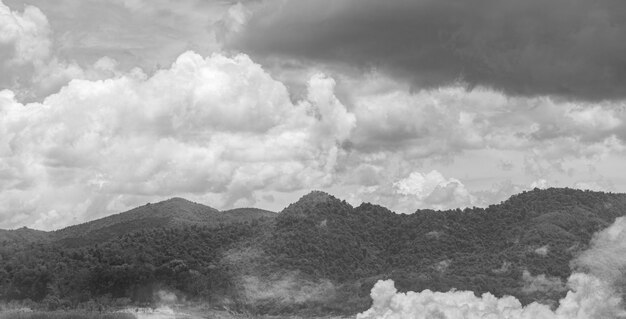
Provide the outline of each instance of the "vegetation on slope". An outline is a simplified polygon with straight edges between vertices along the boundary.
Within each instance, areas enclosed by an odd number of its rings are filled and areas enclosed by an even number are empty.
[[[222,212],[211,207],[179,198],[173,198],[168,200],[153,204],[149,203],[126,212],[113,215],[93,221],[69,227],[56,231],[51,234],[55,240],[62,241],[67,245],[80,245],[100,243],[132,232],[140,230],[167,227],[178,227],[194,225],[216,227],[222,224],[238,223],[254,220],[260,218],[273,218],[276,213],[258,209],[240,209]]]
[[[400,290],[439,290],[459,289],[513,295],[525,302],[536,300],[552,303],[564,294],[562,283],[571,273],[569,261],[585,248],[594,233],[610,224],[626,210],[626,195],[563,189],[535,190],[511,197],[503,203],[485,208],[473,208],[444,211],[420,210],[411,215],[399,215],[379,206],[365,203],[356,208],[325,193],[313,192],[286,208],[276,217],[218,226],[187,226],[173,227],[168,223],[156,228],[144,229],[128,223],[123,234],[83,246],[70,245],[65,241],[58,241],[4,245],[0,249],[0,298],[6,300],[33,300],[51,308],[74,307],[91,302],[110,304],[148,304],[159,299],[159,291],[168,291],[186,299],[207,302],[213,306],[259,313],[352,313],[369,308],[369,290],[378,279],[392,278]],[[538,285],[537,281],[550,281],[550,285]]]

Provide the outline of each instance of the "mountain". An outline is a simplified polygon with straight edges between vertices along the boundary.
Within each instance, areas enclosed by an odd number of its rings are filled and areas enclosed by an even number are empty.
[[[215,227],[235,223],[249,222],[254,220],[266,218],[274,218],[277,214],[270,211],[254,208],[240,208],[223,211],[184,199],[175,197],[167,200],[152,204],[150,203],[127,211],[84,223],[67,227],[56,231],[48,232],[30,229],[25,227],[14,230],[0,230],[0,242],[21,244],[42,241],[50,241],[61,242],[71,247],[100,243],[125,234],[148,229],[180,227],[194,225],[206,227]]]
[[[277,213],[271,211],[255,208],[238,208],[234,209],[222,211],[222,214],[228,216],[228,222],[242,222],[249,221],[260,218],[273,218],[277,216]]]
[[[29,243],[36,242],[48,239],[49,237],[47,232],[31,229],[23,227],[18,229],[12,230],[0,230],[0,244],[16,243]]]
[[[393,279],[399,291],[447,291],[451,289],[471,290],[478,294],[489,291],[497,296],[513,295],[526,304],[535,301],[552,304],[565,294],[565,279],[571,274],[570,261],[588,246],[593,234],[609,225],[626,211],[626,195],[555,188],[520,193],[499,204],[483,208],[471,208],[441,211],[419,210],[410,215],[396,214],[384,207],[367,203],[355,207],[326,193],[316,191],[306,195],[277,214],[252,208],[219,212],[209,207],[178,199],[143,206],[127,212],[59,231],[54,236],[68,236],[59,241],[43,241],[17,247],[13,245],[0,246],[0,301],[29,299],[41,303],[45,300],[58,302],[49,307],[84,307],[97,301],[106,305],[158,303],[158,291],[169,291],[187,300],[254,314],[290,314],[307,315],[352,314],[367,309],[371,302],[369,291],[378,279]],[[536,286],[538,282],[547,282],[551,285]]]
[[[442,211],[420,210],[410,215],[396,214],[381,206],[364,203],[356,208],[326,193],[312,192],[286,208],[274,219],[270,231],[261,237],[245,240],[229,250],[225,260],[230,268],[242,274],[232,280],[244,291],[254,291],[259,284],[250,288],[250,278],[266,287],[292,286],[286,295],[308,297],[298,306],[318,307],[344,314],[357,312],[369,308],[369,291],[376,280],[392,278],[400,291],[421,291],[425,289],[444,292],[452,289],[471,290],[479,294],[489,291],[498,296],[513,295],[525,303],[536,301],[552,303],[564,296],[564,285],[554,285],[553,289],[535,290],[528,287],[534,278],[544,278],[563,283],[571,273],[570,261],[587,246],[594,233],[609,225],[626,211],[626,195],[584,191],[564,188],[528,191],[514,196],[502,203],[485,208],[473,208]],[[269,299],[266,294],[253,298],[255,311],[281,313],[290,308],[282,301],[285,296],[278,294]],[[332,289],[325,284],[326,280],[332,283]],[[319,291],[319,295],[307,293]]]
[[[152,204],[151,203],[117,214],[85,223],[69,227],[53,232],[52,236],[55,240],[60,240],[70,245],[83,245],[87,243],[99,243],[129,233],[147,229],[175,227],[194,225],[216,227],[222,224],[226,224],[250,221],[261,218],[274,218],[275,213],[259,209],[237,209],[221,212],[213,208],[178,197]]]

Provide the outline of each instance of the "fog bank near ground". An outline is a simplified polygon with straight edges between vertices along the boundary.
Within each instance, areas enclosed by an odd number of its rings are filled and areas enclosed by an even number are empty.
[[[374,303],[369,310],[357,315],[357,319],[445,318],[450,319],[462,318],[553,319],[567,319],[626,318],[622,297],[624,275],[622,270],[626,264],[626,218],[620,217],[609,227],[597,233],[592,240],[590,247],[571,263],[575,271],[567,280],[568,293],[559,303],[558,307],[553,311],[549,306],[535,302],[523,307],[520,301],[511,296],[498,298],[487,292],[478,298],[472,291],[434,292],[430,291],[398,293],[392,280],[378,281],[370,293]]]

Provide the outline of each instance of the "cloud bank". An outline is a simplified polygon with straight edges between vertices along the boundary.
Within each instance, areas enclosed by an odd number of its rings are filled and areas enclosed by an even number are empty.
[[[0,2],[0,42],[4,47],[0,56],[3,58],[5,65],[9,65],[38,64],[50,54],[50,50],[51,42],[49,38],[50,29],[47,18],[37,7],[30,6],[26,6],[22,13],[13,11],[7,6]]]
[[[481,0],[472,2],[452,0],[395,0],[382,2],[373,0],[325,0],[313,2],[287,0],[283,1],[265,1],[263,5],[253,6],[255,12],[244,30],[231,38],[227,46],[253,53],[257,56],[279,58],[284,57],[347,65],[358,68],[376,68],[410,81],[417,87],[435,87],[461,80],[472,86],[481,85],[495,88],[516,95],[536,95],[555,94],[567,97],[600,100],[607,98],[622,98],[626,96],[626,27],[626,4],[618,0],[585,1],[581,0],[520,1],[512,0]]]
[[[604,1],[593,4],[574,1],[558,12],[552,8],[562,0],[553,0],[536,15],[538,2],[480,1],[468,8],[466,3],[448,1],[386,2],[384,6],[369,0],[310,4],[294,1],[209,2],[193,0],[126,1],[28,0],[31,5],[19,6],[22,0],[5,0],[0,9],[0,228],[31,227],[49,230],[179,195],[218,208],[256,205],[277,211],[312,189],[324,189],[357,205],[364,201],[374,202],[406,214],[422,208],[443,209],[496,203],[515,193],[532,187],[573,186],[603,190],[623,189],[621,180],[626,132],[625,102],[620,96],[619,58],[609,59],[625,42],[614,41],[625,19],[617,19],[621,3]],[[590,85],[573,93],[553,89],[553,84],[567,77],[564,86]],[[509,26],[525,21],[530,25],[558,21],[545,30]],[[597,41],[587,53],[570,48],[578,41]],[[580,27],[574,37],[552,42],[572,25]],[[586,29],[594,36],[576,38]],[[546,58],[533,65],[534,54]],[[526,53],[530,56],[511,56],[510,52]],[[560,19],[566,16],[585,18],[580,20]],[[592,102],[601,94],[607,101]],[[487,14],[498,14],[492,20],[484,19]],[[606,66],[603,78],[596,72]],[[548,95],[556,92],[569,99]],[[544,78],[544,68],[553,76]]]
[[[50,35],[51,31],[47,18],[37,7],[31,6],[26,6],[23,12],[12,11],[10,8],[0,1],[0,85],[3,87],[20,87],[21,73],[32,73],[34,69],[41,68],[50,55],[51,45]]]
[[[275,303],[283,305],[288,305],[301,304],[312,301],[325,301],[332,300],[336,292],[333,283],[325,279],[318,282],[314,282],[304,279],[297,273],[288,273],[286,274],[275,274],[268,278],[264,278],[252,276],[245,276],[241,279],[245,297],[250,304]]]
[[[443,318],[454,319],[468,318],[549,319],[571,319],[622,318],[626,317],[622,299],[623,287],[622,270],[626,265],[626,260],[623,253],[626,248],[626,218],[620,217],[608,228],[596,234],[589,249],[576,259],[575,264],[585,269],[585,272],[575,272],[569,278],[567,284],[569,290],[564,298],[560,300],[558,308],[553,311],[549,306],[534,302],[524,307],[515,297],[507,296],[499,299],[487,292],[478,298],[470,291],[434,292],[430,291],[398,293],[391,280],[377,282],[371,292],[373,304],[369,310],[357,315],[357,319]],[[560,289],[560,282],[555,284],[551,278],[546,284],[546,278],[536,277],[524,274],[524,279],[527,283],[531,278],[533,289]]]
[[[339,144],[347,137],[356,121],[333,95],[334,80],[319,74],[310,78],[307,99],[293,105],[285,87],[273,79],[257,64],[244,55],[229,57],[216,55],[206,58],[190,52],[180,56],[170,69],[160,71],[150,78],[138,70],[117,78],[101,81],[74,80],[59,92],[46,98],[43,102],[24,105],[17,102],[11,91],[0,91],[0,152],[2,167],[1,193],[2,212],[24,212],[11,217],[17,223],[40,215],[54,215],[58,213],[39,211],[50,207],[63,208],[76,213],[79,208],[63,206],[82,198],[86,207],[96,206],[98,198],[109,198],[118,196],[167,195],[175,193],[229,193],[223,205],[228,206],[240,199],[252,199],[252,191],[259,189],[289,190],[330,184],[337,160],[342,154]],[[39,218],[34,224],[43,225],[49,221]]]
[[[24,6],[23,12],[12,10],[0,0],[0,89],[10,89],[19,101],[31,101],[40,100],[57,91],[72,79],[87,79],[94,80],[108,78],[119,73],[117,69],[118,61],[105,56],[100,56],[91,63],[80,66],[74,59],[66,59],[58,55],[58,48],[48,17],[37,7],[29,5]]]
[[[73,80],[40,103],[23,104],[10,89],[0,92],[0,173],[2,227],[18,227],[25,224],[46,229],[86,220],[169,196],[194,196],[219,208],[255,204],[258,191],[286,193],[315,188],[358,186],[355,191],[345,191],[353,201],[375,201],[400,212],[410,213],[419,208],[451,208],[489,204],[528,186],[503,184],[482,194],[471,191],[465,180],[435,169],[419,168],[429,162],[454,163],[454,158],[464,153],[488,149],[524,154],[524,163],[518,163],[528,175],[544,179],[555,172],[569,173],[568,163],[582,159],[591,163],[623,149],[624,114],[615,111],[610,103],[593,107],[583,103],[561,102],[548,98],[511,98],[483,87],[468,92],[460,86],[414,92],[400,88],[382,89],[379,77],[362,80],[350,99],[341,98],[339,93],[348,82],[319,73],[312,73],[306,82],[306,94],[295,101],[286,86],[245,55],[214,55],[203,57],[191,51],[181,55],[172,65],[149,76],[137,68],[127,72],[116,71],[114,60],[102,59],[93,67],[109,74],[106,80]],[[496,158],[492,165],[497,168],[502,159]]]
[[[407,177],[393,184],[398,194],[405,196],[415,196],[417,201],[426,203],[428,206],[449,205],[455,207],[463,207],[470,206],[474,201],[471,195],[460,181],[453,178],[447,179],[437,171],[433,171],[424,175],[417,172],[413,172]]]

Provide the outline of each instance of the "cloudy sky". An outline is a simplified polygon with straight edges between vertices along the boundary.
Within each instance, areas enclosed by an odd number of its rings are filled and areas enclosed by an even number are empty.
[[[355,205],[365,201],[383,205],[402,214],[421,208],[443,209],[499,203],[510,195],[536,187],[568,187],[626,193],[626,3],[622,0],[384,0],[251,0],[240,2],[217,0],[0,0],[0,228],[28,227],[49,230],[109,215],[143,204],[180,196],[221,209],[252,206],[278,211],[312,189],[324,190]]]

